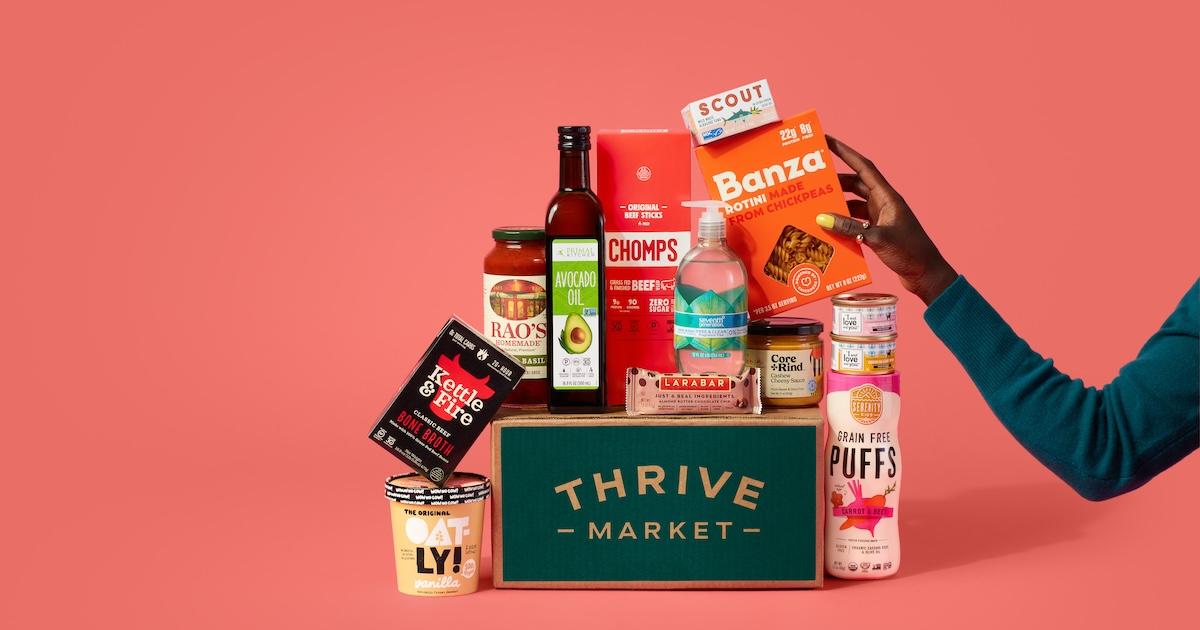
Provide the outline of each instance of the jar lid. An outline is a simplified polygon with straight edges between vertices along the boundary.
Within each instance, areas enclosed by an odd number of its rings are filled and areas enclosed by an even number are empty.
[[[837,306],[860,307],[875,307],[896,304],[898,300],[895,295],[879,293],[844,293],[831,297],[831,303]]]
[[[491,486],[490,481],[484,476],[472,473],[454,472],[444,485],[440,487],[416,473],[411,473],[389,477],[386,481],[385,488],[386,496],[393,501],[421,505],[448,505],[481,501],[490,494]]]
[[[542,227],[528,226],[503,226],[495,228],[492,232],[492,236],[496,240],[533,241],[545,239],[545,232]]]
[[[821,321],[809,318],[789,317],[772,317],[767,319],[754,320],[749,323],[749,333],[757,335],[787,335],[804,336],[819,335],[823,330],[823,325]]]

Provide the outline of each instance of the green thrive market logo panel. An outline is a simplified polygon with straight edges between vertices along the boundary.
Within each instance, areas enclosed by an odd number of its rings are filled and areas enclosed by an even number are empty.
[[[811,580],[816,578],[815,454],[816,426],[572,426],[565,420],[563,426],[514,426],[501,428],[502,540],[502,579],[514,582],[770,580]]]

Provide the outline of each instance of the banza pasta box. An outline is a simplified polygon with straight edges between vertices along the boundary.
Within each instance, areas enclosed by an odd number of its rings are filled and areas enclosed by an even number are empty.
[[[854,239],[836,235],[819,227],[814,218],[822,212],[850,216],[836,175],[835,158],[828,147],[815,110],[810,111],[695,149],[710,197],[729,203],[727,230],[728,244],[748,266],[748,303],[751,319],[760,319],[870,283],[870,274],[860,246]]]

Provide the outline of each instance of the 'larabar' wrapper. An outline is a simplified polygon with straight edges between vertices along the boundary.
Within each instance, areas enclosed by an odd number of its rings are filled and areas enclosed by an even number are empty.
[[[815,111],[809,111],[720,142],[696,148],[696,155],[710,195],[731,205],[733,211],[728,216],[728,244],[742,259],[748,269],[748,303],[751,319],[765,318],[870,283],[868,267],[859,244],[853,238],[838,236],[817,226],[815,218],[820,213],[850,215],[837,176],[834,160]]]
[[[626,376],[626,407],[628,415],[734,414],[739,413],[758,414],[762,412],[760,377],[759,369],[755,367],[744,367],[737,375],[709,374],[662,373],[636,368],[628,368]]]

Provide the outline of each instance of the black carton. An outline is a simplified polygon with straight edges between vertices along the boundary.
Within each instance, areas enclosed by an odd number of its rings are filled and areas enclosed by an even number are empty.
[[[443,327],[388,408],[371,431],[371,439],[436,484],[443,485],[526,371],[519,362],[489,343],[478,333],[456,317],[451,317]]]

